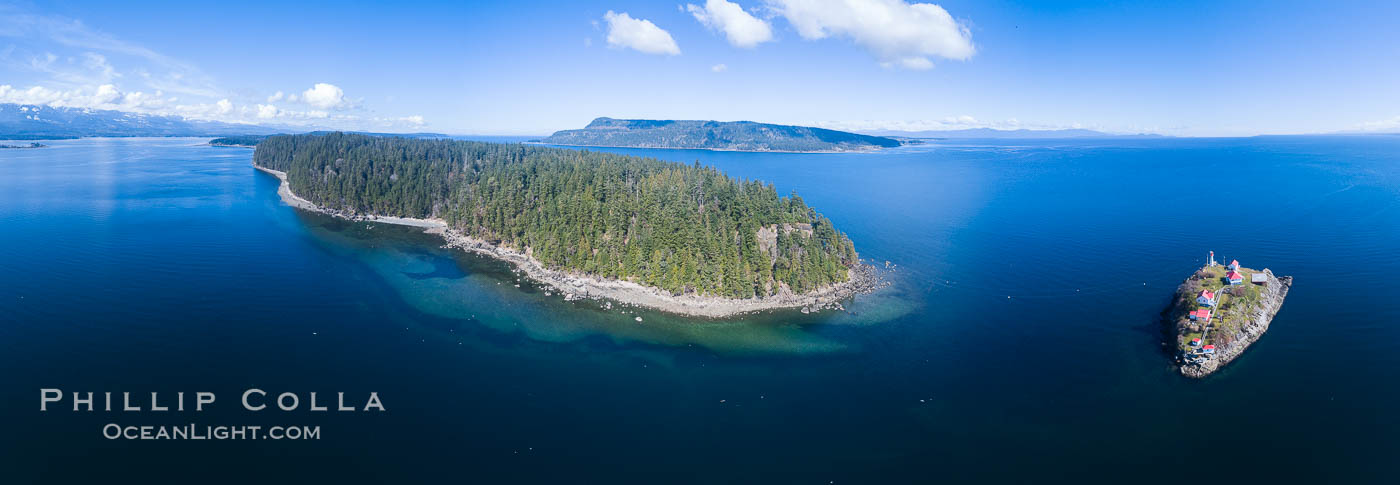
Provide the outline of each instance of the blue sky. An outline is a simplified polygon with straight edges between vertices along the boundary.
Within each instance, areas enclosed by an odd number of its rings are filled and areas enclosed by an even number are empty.
[[[582,126],[594,117],[749,120],[855,129],[1049,128],[1083,127],[1108,131],[1210,136],[1400,130],[1400,2],[1040,2],[940,1],[935,5],[893,0],[700,0],[657,2],[610,0],[562,2],[258,2],[224,3],[51,1],[0,5],[0,101],[117,109],[230,121],[369,130],[533,135]]]

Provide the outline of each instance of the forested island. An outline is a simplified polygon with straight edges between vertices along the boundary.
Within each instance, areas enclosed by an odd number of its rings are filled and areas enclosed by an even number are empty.
[[[728,122],[689,120],[626,120],[601,117],[594,120],[583,129],[559,131],[539,142],[554,145],[697,149],[748,151],[830,152],[869,150],[900,146],[901,142],[892,138],[864,135],[820,128],[769,124],[746,121]]]
[[[258,144],[272,135],[241,135],[237,136],[227,136],[216,138],[210,141],[209,145],[214,146],[237,147],[254,147]],[[305,134],[312,135],[325,135],[333,133],[344,133],[374,136],[428,139],[441,139],[450,138],[449,135],[434,133],[390,133],[313,131]]]
[[[566,291],[580,291],[681,313],[720,317],[760,309],[790,307],[821,308],[874,286],[873,269],[861,263],[851,241],[794,193],[782,198],[771,184],[733,179],[712,168],[623,155],[537,146],[331,133],[324,135],[277,135],[258,142],[253,164],[284,177],[290,195],[329,213],[352,218],[392,217],[442,223],[455,246],[487,253],[516,263],[537,279]],[[627,291],[623,282],[656,292],[656,298]]]
[[[24,145],[0,144],[0,149],[20,149],[43,148],[47,146],[47,145],[35,142]]]
[[[1269,269],[1257,270],[1241,266],[1237,260],[1223,266],[1215,263],[1213,251],[1207,263],[1179,286],[1171,305],[1164,313],[1180,372],[1187,377],[1201,378],[1213,373],[1240,355],[1263,335],[1280,308],[1293,282],[1292,276],[1276,277]]]
[[[254,147],[270,135],[244,135],[242,136],[232,136],[216,138],[210,141],[209,145],[215,146],[236,147]]]

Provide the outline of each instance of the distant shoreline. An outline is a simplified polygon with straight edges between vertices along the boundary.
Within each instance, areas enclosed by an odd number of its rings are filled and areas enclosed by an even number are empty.
[[[684,150],[700,150],[720,152],[763,153],[819,154],[866,153],[875,152],[888,148],[875,146],[870,148],[849,150],[826,150],[804,151],[778,150],[750,150],[719,148],[681,147],[635,146],[605,145],[583,145],[537,142],[533,141],[526,141],[521,144],[578,148],[618,148],[641,149]]]
[[[628,281],[602,279],[587,275],[569,273],[550,269],[529,254],[472,237],[450,228],[445,220],[345,214],[322,208],[292,192],[285,173],[253,164],[254,169],[276,176],[280,182],[278,193],[283,201],[296,208],[351,220],[403,225],[424,228],[426,233],[439,235],[447,241],[444,246],[484,255],[510,263],[533,280],[552,287],[568,301],[580,299],[604,299],[665,312],[695,317],[722,318],[769,310],[800,309],[805,313],[827,309],[844,310],[840,302],[859,294],[868,293],[886,285],[876,274],[873,266],[861,263],[848,271],[848,280],[802,294],[783,294],[759,298],[739,299],[691,295],[673,295],[659,289]]]

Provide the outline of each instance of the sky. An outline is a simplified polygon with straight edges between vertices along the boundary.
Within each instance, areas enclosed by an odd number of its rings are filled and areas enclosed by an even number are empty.
[[[1087,128],[1116,133],[1156,133],[1181,136],[1236,136],[1357,131],[1400,133],[1400,2],[1238,2],[1234,1],[1110,2],[947,0],[923,4],[901,0],[743,0],[499,2],[98,2],[53,0],[0,4],[0,102],[121,110],[232,122],[357,130],[494,135],[540,135],[583,126],[595,117],[744,120],[856,130],[1027,129]]]

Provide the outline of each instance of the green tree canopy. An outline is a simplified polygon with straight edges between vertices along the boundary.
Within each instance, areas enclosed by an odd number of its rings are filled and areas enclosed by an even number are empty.
[[[795,195],[780,198],[773,186],[756,181],[732,179],[712,168],[623,155],[525,145],[449,140],[430,140],[334,133],[322,135],[280,135],[259,142],[254,158],[258,165],[287,173],[292,192],[322,207],[357,214],[424,218],[439,217],[461,233],[520,250],[528,248],[533,256],[551,268],[638,282],[675,292],[743,298],[772,295],[783,286],[800,293],[848,279],[847,269],[859,261],[851,241]]]

